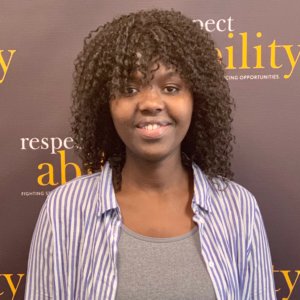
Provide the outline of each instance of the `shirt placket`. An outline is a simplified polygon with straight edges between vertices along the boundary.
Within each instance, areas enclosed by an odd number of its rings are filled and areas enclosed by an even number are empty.
[[[111,247],[112,258],[114,267],[113,283],[113,290],[111,300],[115,299],[117,290],[118,280],[118,268],[117,264],[118,252],[118,244],[120,236],[122,220],[122,219],[119,207],[114,212],[112,217],[113,219],[113,229],[112,227],[113,233],[113,239]]]
[[[203,240],[204,242],[203,235],[203,231],[205,224],[205,216],[204,218],[205,213],[196,203],[192,203],[192,208],[194,212],[193,221],[197,223],[200,241],[200,247],[202,256],[204,260],[209,274],[212,281],[215,293],[218,300],[224,300],[220,298],[217,284],[211,274],[214,272],[213,268],[215,267],[215,263],[211,260],[207,258],[203,251]]]

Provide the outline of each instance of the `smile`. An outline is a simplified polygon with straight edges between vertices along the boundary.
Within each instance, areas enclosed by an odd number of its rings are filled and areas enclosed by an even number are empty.
[[[139,123],[136,127],[139,134],[142,138],[151,139],[158,139],[164,136],[167,132],[171,124],[168,122],[145,122],[143,123]]]
[[[149,124],[142,127],[142,128],[151,131],[149,130],[154,130],[161,127],[161,125],[159,124]]]
[[[146,121],[141,121],[136,124],[136,127],[141,128],[149,128],[149,130],[154,129],[158,127],[170,125],[170,122],[168,121],[149,120],[144,120]]]

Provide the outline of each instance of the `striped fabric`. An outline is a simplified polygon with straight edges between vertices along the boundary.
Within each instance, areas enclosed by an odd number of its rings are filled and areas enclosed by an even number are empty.
[[[88,300],[115,299],[117,287],[117,259],[118,241],[122,221],[121,216],[112,185],[112,171],[107,163],[102,172],[77,178],[51,192],[42,209],[33,236],[29,258],[25,300],[34,300],[53,299],[60,300],[75,299]],[[231,181],[226,189],[218,189],[209,182],[198,166],[194,165],[194,197],[192,203],[194,214],[193,220],[198,224],[202,253],[218,299],[227,300],[253,299],[258,300],[271,300],[276,298],[269,247],[261,215],[254,197],[246,189]]]

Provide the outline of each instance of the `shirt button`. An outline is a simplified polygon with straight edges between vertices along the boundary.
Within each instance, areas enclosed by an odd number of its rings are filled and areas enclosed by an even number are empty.
[[[209,267],[213,268],[214,266],[214,262],[211,261],[208,263]]]

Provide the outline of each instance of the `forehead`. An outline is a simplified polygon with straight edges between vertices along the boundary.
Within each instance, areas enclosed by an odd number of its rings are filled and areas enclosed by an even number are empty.
[[[130,80],[139,80],[137,81],[144,80],[150,80],[150,81],[154,79],[167,79],[174,78],[181,79],[181,77],[174,66],[168,66],[165,64],[161,62],[155,62],[157,63],[153,63],[148,67],[147,74],[144,74],[142,71],[138,69],[134,71],[130,74]]]

